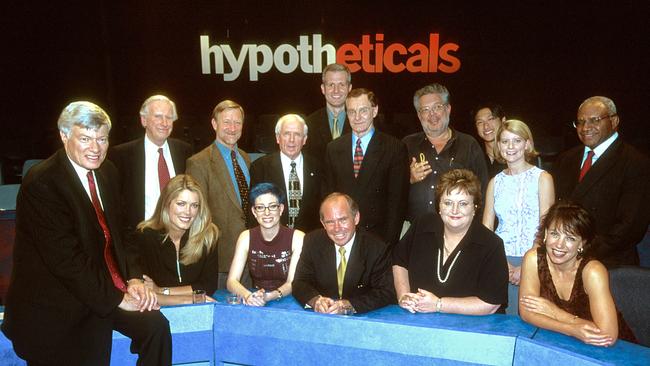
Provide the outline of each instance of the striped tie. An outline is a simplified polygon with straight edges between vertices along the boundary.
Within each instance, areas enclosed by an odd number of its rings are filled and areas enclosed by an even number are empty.
[[[289,216],[288,225],[290,228],[294,228],[295,222],[300,210],[301,198],[302,194],[300,181],[296,171],[296,165],[295,161],[290,162],[291,170],[289,176],[289,180],[288,203],[289,205],[288,218]]]
[[[361,167],[363,159],[363,152],[361,146],[361,138],[357,138],[356,148],[355,149],[353,161],[353,166],[354,174],[355,178],[357,178],[359,174]]]

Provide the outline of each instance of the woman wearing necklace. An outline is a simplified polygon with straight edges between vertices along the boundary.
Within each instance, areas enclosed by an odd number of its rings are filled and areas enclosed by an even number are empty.
[[[589,256],[590,247],[595,235],[595,223],[587,211],[579,205],[565,202],[559,202],[552,206],[543,220],[537,233],[537,246],[526,253],[523,260],[519,307],[521,318],[535,326],[562,333],[569,336],[575,337],[588,344],[607,347],[613,345],[618,337],[636,343],[634,335],[616,309],[609,287],[609,275],[603,264]]]
[[[284,193],[272,183],[258,183],[250,191],[251,210],[259,225],[240,234],[236,245],[234,257],[231,265],[227,281],[227,287],[229,291],[236,294],[243,299],[244,304],[252,306],[263,306],[271,300],[277,300],[292,293],[292,282],[302,248],[304,233],[280,224],[280,220],[284,207]],[[253,292],[244,287],[240,282],[241,276],[247,264],[254,286],[257,290]]]
[[[152,218],[140,223],[133,238],[134,242],[139,248],[142,263],[144,267],[145,284],[158,293],[158,300],[161,305],[169,305],[193,303],[193,290],[203,290],[209,295],[213,294],[217,287],[218,260],[216,246],[218,230],[211,220],[211,215],[199,185],[191,176],[182,174],[171,179],[162,191]],[[207,301],[214,301],[211,297],[206,296]]]
[[[541,218],[548,210],[555,200],[553,180],[550,174],[530,163],[539,155],[535,150],[532,135],[528,127],[524,122],[517,120],[507,120],[499,128],[496,135],[496,141],[494,153],[498,160],[506,163],[508,167],[498,174],[489,182],[486,194],[486,203],[483,215],[483,224],[498,235],[503,240],[508,261],[509,279],[508,298],[510,306],[505,312],[509,314],[517,314],[520,267],[523,255],[532,247]],[[498,219],[498,225],[494,231],[495,215]]]
[[[501,239],[482,225],[480,221],[474,217],[481,200],[481,187],[478,178],[470,171],[463,169],[454,169],[442,175],[436,187],[436,193],[439,215],[432,213],[423,215],[412,224],[408,231],[393,250],[393,272],[398,303],[403,308],[411,312],[438,312],[477,315],[484,315],[502,311],[507,304],[507,285],[508,279],[507,264]]]

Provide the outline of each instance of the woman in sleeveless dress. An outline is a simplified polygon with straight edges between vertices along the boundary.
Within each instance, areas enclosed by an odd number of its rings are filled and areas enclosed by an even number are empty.
[[[486,203],[483,215],[483,224],[497,234],[503,240],[508,261],[509,279],[508,300],[510,305],[505,311],[509,314],[517,314],[518,290],[522,257],[533,244],[536,232],[541,218],[555,200],[553,184],[553,180],[550,174],[530,163],[539,155],[534,148],[533,138],[529,128],[524,122],[517,120],[506,120],[499,128],[496,135],[495,154],[498,160],[507,164],[507,168],[502,171],[489,181],[486,196]],[[495,217],[498,224],[495,230]]]
[[[577,338],[586,343],[597,346],[612,346],[618,338],[636,342],[634,335],[617,311],[609,286],[609,278],[607,270],[602,263],[589,257],[590,246],[595,235],[595,225],[593,219],[585,209],[573,203],[559,202],[551,207],[541,225],[537,234],[537,242],[539,246],[528,251],[523,258],[519,308],[523,320],[536,326],[565,334]]]
[[[240,234],[236,245],[235,252],[227,280],[227,287],[229,291],[241,297],[244,304],[254,306],[264,306],[267,302],[279,299],[290,294],[292,290],[291,284],[302,248],[304,233],[298,230],[291,229],[279,223],[284,209],[284,194],[280,189],[271,183],[261,183],[256,185],[251,189],[249,202],[253,202],[251,209],[253,214],[259,225]],[[241,276],[247,264],[256,291],[251,291],[240,284]]]

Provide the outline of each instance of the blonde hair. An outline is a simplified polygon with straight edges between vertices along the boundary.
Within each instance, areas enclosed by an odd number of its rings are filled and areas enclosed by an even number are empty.
[[[533,137],[530,129],[523,121],[511,119],[502,123],[497,132],[495,142],[496,142],[493,146],[493,152],[496,160],[501,163],[506,163],[499,150],[499,142],[501,134],[505,131],[510,132],[528,141],[529,145],[525,150],[525,160],[533,164],[535,163],[535,159],[539,154],[534,147]]]
[[[151,218],[140,223],[137,227],[138,232],[148,228],[155,230],[164,230],[166,234],[163,240],[163,243],[168,237],[171,223],[169,215],[169,209],[171,202],[179,196],[182,191],[187,190],[191,192],[196,193],[199,199],[199,210],[189,230],[189,237],[187,243],[180,253],[180,262],[187,265],[197,262],[202,257],[204,247],[209,252],[215,249],[219,233],[217,226],[212,222],[210,212],[201,189],[196,180],[189,175],[181,174],[171,179],[161,193],[154,212]]]

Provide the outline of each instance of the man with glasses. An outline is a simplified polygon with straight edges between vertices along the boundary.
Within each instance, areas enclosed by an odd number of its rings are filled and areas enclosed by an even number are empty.
[[[471,136],[457,131],[449,127],[451,108],[448,89],[440,84],[435,83],[426,86],[416,91],[413,98],[414,106],[424,131],[404,137],[403,141],[407,147],[410,164],[410,188],[408,202],[408,220],[412,222],[424,213],[431,212],[435,213],[435,187],[440,176],[450,170],[462,168],[472,171],[481,181],[482,191],[485,192],[488,180],[487,168],[483,153],[477,141]]]
[[[174,123],[178,117],[175,103],[164,95],[155,95],[146,99],[140,109],[140,121],[145,130],[145,135],[138,139],[115,146],[109,153],[109,158],[117,167],[121,177],[120,184],[120,191],[123,198],[122,213],[127,232],[133,232],[140,222],[151,217],[155,209],[160,193],[168,181],[178,174],[184,173],[186,159],[192,155],[191,145],[181,140],[170,138]]]
[[[321,174],[321,165],[318,159],[302,152],[303,147],[307,140],[308,127],[301,116],[294,114],[288,114],[281,117],[278,121],[275,128],[276,140],[280,148],[280,151],[262,157],[253,162],[250,169],[251,179],[251,187],[263,182],[271,182],[282,190],[287,200],[284,204],[285,209],[281,217],[281,224],[306,232],[319,228],[318,210],[322,196],[321,182],[324,178]],[[249,223],[257,222],[249,218]]]
[[[620,265],[639,265],[639,259],[636,246],[642,239],[650,222],[650,160],[636,149],[622,141],[617,131],[620,121],[614,102],[610,99],[602,96],[594,96],[585,100],[579,107],[574,125],[578,136],[583,145],[575,147],[560,155],[556,161],[553,171],[556,188],[556,194],[559,200],[570,200],[581,204],[591,213],[596,221],[598,234],[592,245],[593,255],[607,266]]]
[[[350,131],[350,127],[347,123],[345,109],[345,102],[348,94],[352,87],[351,80],[351,74],[346,65],[334,63],[327,66],[322,73],[322,78],[321,91],[325,98],[326,106],[314,112],[308,116],[306,120],[310,131],[310,138],[304,149],[313,156],[318,157],[323,156],[325,152],[327,144],[331,141]]]
[[[327,192],[341,192],[350,195],[359,205],[361,216],[360,227],[375,234],[392,245],[399,240],[404,218],[408,188],[408,162],[405,145],[401,141],[374,129],[374,119],[378,113],[378,105],[375,93],[366,89],[360,88],[350,91],[346,103],[346,109],[352,132],[344,135],[328,144],[326,155]]]

